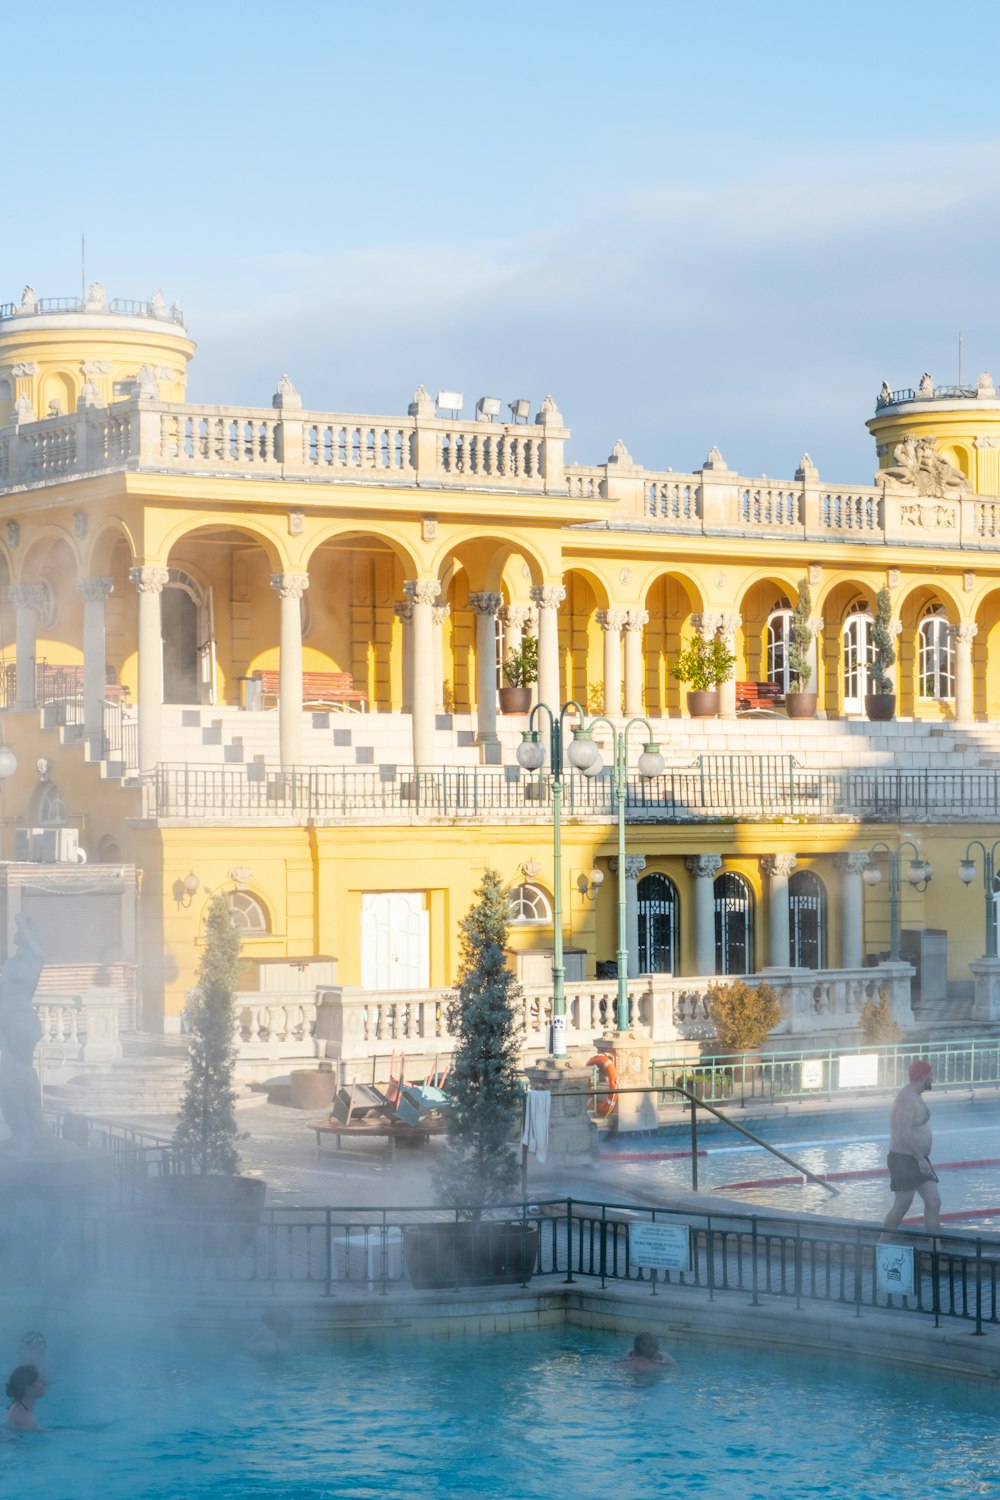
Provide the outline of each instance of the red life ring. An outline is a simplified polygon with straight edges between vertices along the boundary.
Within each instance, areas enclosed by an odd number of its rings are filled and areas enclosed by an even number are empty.
[[[609,1115],[617,1104],[617,1095],[618,1079],[616,1066],[612,1058],[605,1054],[596,1054],[588,1060],[586,1066],[596,1066],[601,1070],[605,1085],[611,1092],[599,1098],[597,1102],[597,1113],[603,1117]]]

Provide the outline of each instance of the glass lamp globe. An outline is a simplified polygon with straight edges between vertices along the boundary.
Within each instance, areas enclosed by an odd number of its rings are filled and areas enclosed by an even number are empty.
[[[646,779],[651,779],[661,774],[664,768],[664,759],[656,743],[648,742],[638,759],[637,767],[640,776]]]
[[[591,730],[582,728],[574,728],[572,740],[568,748],[567,757],[571,765],[584,773],[595,774],[589,770],[596,762],[600,762],[600,752],[598,746],[594,743]]]
[[[599,751],[595,745],[595,757],[588,765],[582,768],[582,774],[589,778],[594,778],[600,776],[604,769],[604,763]]]
[[[973,859],[964,859],[960,862],[959,871],[959,877],[962,882],[967,885],[971,884],[976,878],[976,867]]]
[[[517,747],[516,758],[519,764],[528,771],[534,771],[541,768],[545,760],[545,750],[537,730],[528,730],[522,732],[522,743]]]
[[[881,871],[877,865],[868,864],[864,869],[862,873],[862,878],[865,884],[869,886],[874,886],[881,882],[882,876]]]
[[[4,781],[14,774],[17,768],[17,761],[13,751],[6,742],[0,741],[0,781]]]

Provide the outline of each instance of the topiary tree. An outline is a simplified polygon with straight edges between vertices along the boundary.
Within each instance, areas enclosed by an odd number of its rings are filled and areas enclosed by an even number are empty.
[[[765,983],[753,987],[740,978],[727,984],[710,984],[707,991],[709,1017],[715,1029],[719,1046],[723,1051],[740,1052],[752,1051],[762,1046],[770,1032],[782,1018],[775,988]]]
[[[199,1173],[234,1174],[239,1164],[233,1076],[236,1059],[234,999],[237,988],[240,937],[228,902],[218,893],[211,899],[206,922],[206,936],[195,989],[189,997],[187,1011],[190,1036],[189,1068],[173,1143],[187,1156]]]
[[[792,617],[788,655],[788,668],[794,691],[808,692],[812,674],[810,651],[813,639],[813,631],[810,624],[812,609],[812,597],[808,577],[804,576],[798,583],[798,600]]]
[[[488,1205],[509,1201],[517,1187],[519,1164],[515,1142],[523,1098],[520,1077],[521,1024],[518,1012],[522,989],[505,961],[510,893],[495,870],[486,869],[474,903],[461,922],[461,962],[457,993],[448,1010],[448,1024],[457,1041],[449,1081],[448,1145],[434,1176],[439,1201],[449,1206],[469,1209],[476,1219]]]
[[[891,593],[886,586],[879,590],[876,600],[876,612],[872,628],[873,659],[869,667],[869,677],[870,691],[876,695],[891,694],[894,690],[891,671],[896,659],[891,626]]]

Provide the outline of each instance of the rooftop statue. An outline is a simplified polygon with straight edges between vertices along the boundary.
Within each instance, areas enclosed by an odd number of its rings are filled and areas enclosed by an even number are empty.
[[[935,392],[934,382],[932,377],[928,372],[924,372],[918,386],[918,394],[928,396],[933,396]]]
[[[970,489],[969,482],[961,470],[937,453],[934,437],[916,438],[912,433],[908,433],[894,446],[891,465],[878,475],[876,479],[889,479],[900,485],[915,490],[918,495],[945,498],[959,498]]]
[[[14,953],[6,959],[0,971],[0,1112],[11,1136],[4,1149],[21,1154],[49,1135],[42,1111],[40,1085],[33,1063],[34,1051],[42,1036],[42,1028],[32,1000],[44,963],[38,930],[28,915],[18,912],[15,918]]]

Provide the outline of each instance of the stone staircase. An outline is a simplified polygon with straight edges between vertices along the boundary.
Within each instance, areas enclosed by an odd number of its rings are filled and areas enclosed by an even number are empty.
[[[130,1118],[155,1115],[174,1116],[179,1105],[187,1069],[187,1038],[163,1036],[149,1037],[132,1036],[123,1039],[124,1058],[118,1063],[86,1065],[75,1063],[45,1075],[45,1101],[47,1105],[96,1117]]]

